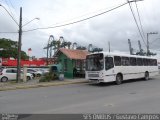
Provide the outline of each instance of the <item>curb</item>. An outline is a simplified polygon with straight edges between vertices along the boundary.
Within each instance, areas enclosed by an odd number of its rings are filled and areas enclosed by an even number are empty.
[[[42,83],[44,84],[40,83],[39,83],[35,85],[23,85],[19,86],[21,85],[17,86],[10,86],[2,88],[0,88],[0,91],[4,91],[13,90],[22,89],[37,88],[42,87],[57,86],[65,85],[72,84],[77,84],[88,83],[88,81],[65,81],[67,82],[63,82],[51,83]]]

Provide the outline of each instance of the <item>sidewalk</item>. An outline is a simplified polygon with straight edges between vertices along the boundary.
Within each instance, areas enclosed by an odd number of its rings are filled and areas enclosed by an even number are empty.
[[[88,81],[83,78],[84,79],[80,78],[76,78],[78,79],[66,79],[62,81],[58,80],[57,80],[50,82],[41,82],[40,84],[38,79],[31,80],[27,82],[24,83],[24,82],[17,83],[13,82],[5,82],[7,83],[0,82],[0,91],[12,90],[21,89],[36,88],[41,87],[56,86],[62,85],[73,84],[87,83]]]

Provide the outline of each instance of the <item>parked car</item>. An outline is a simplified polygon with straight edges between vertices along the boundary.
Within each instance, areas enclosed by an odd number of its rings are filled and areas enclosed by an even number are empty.
[[[42,74],[42,72],[38,70],[30,68],[27,68],[27,73],[31,73],[34,77],[40,77]]]
[[[0,67],[0,72],[4,69]]]
[[[17,70],[16,68],[4,68],[0,73],[0,80],[1,82],[5,82],[9,80],[16,80]],[[33,75],[29,73],[27,73],[27,80],[29,80],[33,79]],[[21,73],[21,79],[23,79],[23,75],[24,75],[22,71]]]
[[[6,67],[0,66],[0,72]]]
[[[57,73],[61,73],[62,71],[62,66],[59,64],[53,64],[55,65],[50,65],[50,68],[51,72]]]
[[[42,72],[42,75],[47,74],[45,73],[49,73],[49,69],[48,69],[41,68],[37,70]]]

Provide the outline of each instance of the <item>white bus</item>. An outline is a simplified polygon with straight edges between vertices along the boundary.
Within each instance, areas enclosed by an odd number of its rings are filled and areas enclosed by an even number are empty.
[[[132,79],[143,78],[148,81],[149,77],[154,76],[159,74],[158,70],[157,59],[152,57],[143,56],[119,54],[103,52],[99,52],[101,53],[94,53],[86,56],[86,67],[85,78],[91,82],[97,83],[101,83],[115,81],[117,85],[118,84],[122,84],[120,83],[124,80]]]

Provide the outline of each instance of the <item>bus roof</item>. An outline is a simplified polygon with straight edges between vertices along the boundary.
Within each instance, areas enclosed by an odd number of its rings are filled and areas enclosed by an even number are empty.
[[[123,53],[109,52],[94,52],[96,53],[92,53],[88,55],[96,54],[100,54],[100,53],[104,54],[104,56],[110,55],[108,56],[118,56],[131,57],[143,58],[147,58],[151,59],[149,58],[153,59],[157,59],[157,57],[149,56],[143,56],[135,55],[131,55]]]

